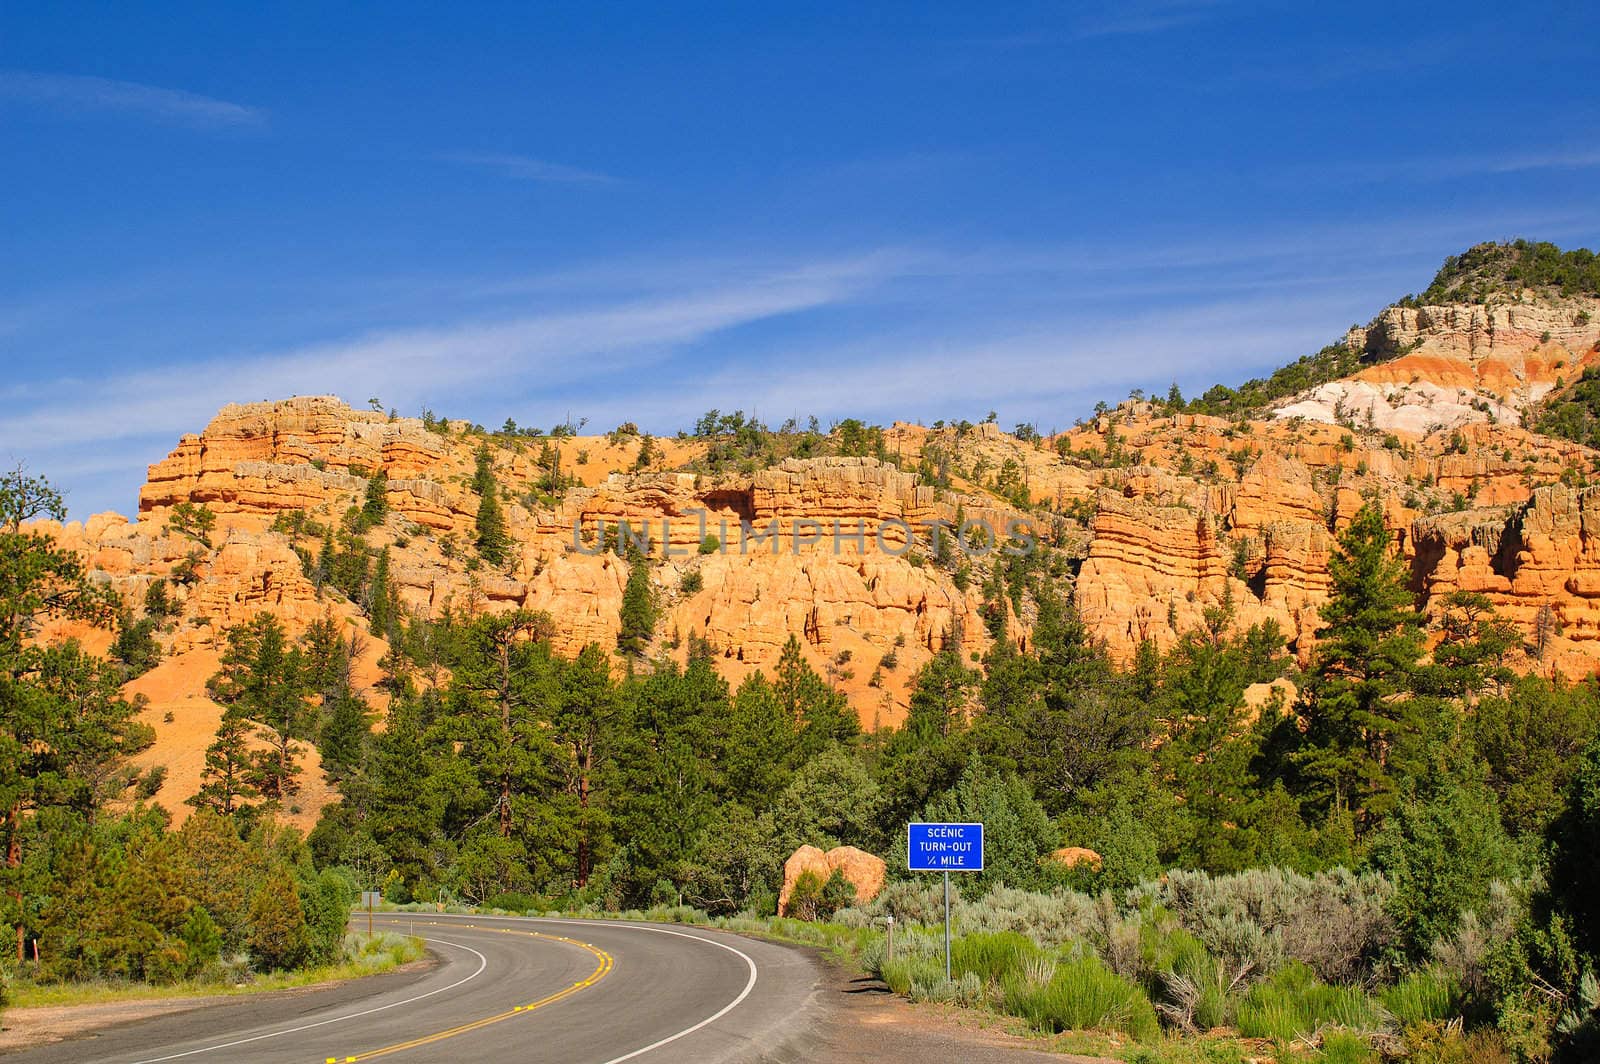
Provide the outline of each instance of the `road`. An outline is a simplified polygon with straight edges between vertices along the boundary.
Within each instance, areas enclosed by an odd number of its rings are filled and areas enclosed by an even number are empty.
[[[356,1062],[383,1058],[398,1061],[538,1061],[609,1064],[813,1059],[819,965],[804,952],[709,930],[638,923],[417,915],[413,926],[441,961],[423,974],[397,973],[346,983],[332,989],[243,999],[101,1030],[57,1044],[6,1056],[7,1064],[160,1064],[170,1061],[235,1064]],[[387,930],[412,930],[411,913],[376,917]]]

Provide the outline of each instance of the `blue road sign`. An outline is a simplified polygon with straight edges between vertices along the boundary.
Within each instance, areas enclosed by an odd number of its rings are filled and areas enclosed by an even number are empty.
[[[983,825],[979,823],[909,823],[908,828],[908,867],[910,871],[980,872],[984,869],[983,846]]]

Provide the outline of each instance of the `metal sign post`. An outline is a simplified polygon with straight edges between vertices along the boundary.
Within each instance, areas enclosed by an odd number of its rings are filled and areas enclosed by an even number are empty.
[[[944,885],[944,939],[945,971],[947,984],[951,979],[951,929],[950,906],[950,875],[948,870],[943,873]]]
[[[945,917],[944,936],[946,981],[951,979],[950,871],[981,872],[984,867],[983,844],[983,825],[979,823],[910,823],[907,830],[908,852],[908,870],[913,871],[939,871],[944,873],[944,899]]]
[[[367,932],[370,937],[373,933],[373,911],[381,902],[381,891],[362,891],[360,905],[365,908],[368,916],[367,925]]]

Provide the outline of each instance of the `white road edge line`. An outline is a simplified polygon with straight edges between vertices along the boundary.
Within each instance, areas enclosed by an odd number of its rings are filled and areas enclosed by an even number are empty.
[[[685,938],[715,946],[733,953],[744,960],[749,969],[749,978],[744,988],[736,997],[717,1012],[693,1025],[645,1046],[609,1060],[603,1064],[616,1064],[636,1058],[696,1032],[721,1018],[744,1001],[755,987],[757,980],[757,966],[753,959],[742,951],[723,942],[679,931],[645,925],[631,925],[620,922],[605,922],[606,927],[615,927],[638,931],[648,931]],[[544,922],[594,925],[595,921],[581,921],[548,919]]]
[[[442,939],[424,938],[426,942],[435,942],[464,950],[478,957],[480,962],[476,970],[461,980],[425,993],[388,1004],[291,1028],[163,1056],[134,1062],[132,1064],[156,1064],[181,1058],[235,1047],[259,1041],[302,1032],[326,1025],[358,1018],[416,1002],[456,988],[478,977],[487,967],[487,958],[477,950],[463,944]]]

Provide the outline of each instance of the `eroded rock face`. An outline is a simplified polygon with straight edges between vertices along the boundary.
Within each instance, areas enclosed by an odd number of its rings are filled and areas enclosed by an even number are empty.
[[[704,456],[705,440],[657,440],[648,453],[638,436],[489,439],[458,422],[436,424],[352,409],[331,396],[229,406],[150,469],[135,524],[111,514],[64,526],[42,524],[136,609],[153,581],[168,580],[179,613],[162,640],[169,657],[218,650],[226,627],[270,610],[296,635],[321,616],[364,629],[364,609],[307,577],[328,530],[337,537],[381,471],[388,517],[362,534],[371,550],[388,550],[390,581],[405,607],[425,616],[533,609],[551,613],[558,652],[615,647],[628,562],[596,547],[599,526],[647,532],[659,618],[651,654],[684,657],[693,636],[711,643],[719,670],[732,683],[774,666],[791,635],[812,666],[847,696],[868,728],[901,721],[916,671],[950,640],[968,661],[989,649],[983,590],[993,560],[972,558],[969,580],[932,561],[932,529],[957,517],[986,522],[1001,539],[1026,502],[1033,532],[1055,545],[1049,579],[1073,597],[1091,631],[1124,661],[1147,639],[1163,649],[1228,608],[1235,629],[1273,620],[1303,659],[1312,652],[1336,537],[1369,498],[1377,498],[1430,611],[1455,589],[1484,592],[1537,649],[1521,666],[1588,674],[1600,659],[1600,504],[1579,490],[1550,485],[1596,467],[1593,451],[1519,427],[1525,405],[1599,361],[1600,307],[1529,302],[1501,308],[1390,308],[1352,342],[1378,352],[1408,352],[1295,398],[1259,420],[1237,421],[1133,400],[1057,436],[1009,435],[992,424],[927,427],[897,423],[882,433],[894,463],[865,458],[789,459],[755,472],[702,475],[677,471]],[[479,498],[471,487],[475,452],[487,441],[514,554],[503,570],[481,565],[472,546]],[[204,504],[218,515],[208,544],[166,527],[177,503]],[[1027,641],[1031,616],[1000,602],[1009,635]],[[176,671],[193,689],[171,697],[203,699],[206,676]],[[110,642],[105,634],[63,629],[46,636],[82,636],[96,650]],[[553,469],[568,488],[546,491]]]
[[[1333,422],[1350,419],[1383,431],[1404,431],[1419,435],[1469,424],[1520,425],[1528,408],[1599,360],[1595,348],[1600,339],[1600,301],[1586,298],[1550,300],[1527,297],[1498,304],[1407,307],[1390,306],[1364,328],[1351,329],[1345,344],[1377,361],[1348,379],[1326,383],[1280,406],[1275,416]]]
[[[1418,552],[1413,566],[1434,610],[1441,608],[1447,594],[1457,590],[1487,595],[1498,613],[1528,634],[1538,660],[1551,662],[1571,674],[1592,672],[1600,631],[1600,489],[1575,490],[1559,484],[1537,489],[1527,503],[1509,510],[1480,510],[1420,519],[1413,530]]]
[[[779,915],[789,915],[789,901],[796,882],[807,871],[814,873],[822,882],[826,882],[836,869],[856,890],[856,904],[865,904],[877,896],[885,883],[886,865],[884,861],[855,847],[841,846],[825,852],[814,846],[802,845],[785,861],[783,882],[779,899]]]

